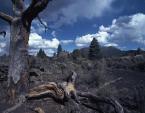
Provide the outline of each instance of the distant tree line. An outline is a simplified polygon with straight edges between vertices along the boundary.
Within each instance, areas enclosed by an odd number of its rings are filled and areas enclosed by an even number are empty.
[[[37,57],[42,58],[46,58],[47,56],[45,52],[41,47],[37,53]],[[61,44],[59,44],[57,50],[57,52],[55,54],[54,52],[54,56],[57,54],[58,57],[60,53],[64,51],[63,50]]]

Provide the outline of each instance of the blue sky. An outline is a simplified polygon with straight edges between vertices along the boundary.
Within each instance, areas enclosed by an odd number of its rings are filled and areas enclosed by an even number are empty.
[[[44,23],[48,25],[52,29],[48,29],[46,33],[44,28],[37,19],[34,20],[31,29],[30,39],[29,44],[30,48],[29,50],[31,54],[35,54],[39,49],[39,48],[43,48],[48,55],[52,55],[55,52],[59,42],[65,50],[70,51],[76,48],[88,47],[93,37],[97,38],[101,45],[106,46],[115,46],[121,49],[127,50],[130,49],[135,49],[139,47],[145,49],[145,0],[53,0],[47,7],[40,15]],[[9,43],[8,39],[0,39],[1,43],[0,44],[0,52],[3,53],[7,52]],[[9,4],[9,1],[2,0],[4,4],[1,4],[0,10],[11,14],[11,4]],[[0,21],[1,27],[3,29],[7,29],[8,34],[7,37],[8,38],[10,34],[8,25]],[[30,1],[31,0],[26,0],[27,7]]]

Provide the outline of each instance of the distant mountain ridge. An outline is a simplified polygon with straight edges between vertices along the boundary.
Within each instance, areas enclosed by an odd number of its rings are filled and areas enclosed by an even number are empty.
[[[132,50],[124,51],[126,50],[121,50],[118,48],[111,46],[107,47],[103,46],[99,49],[101,49],[101,53],[102,57],[106,57],[104,58],[109,57],[119,57],[129,55],[134,55],[139,54],[139,51],[137,50]],[[88,55],[89,47],[84,47],[86,48],[82,48],[79,50],[82,56],[86,58],[88,57]],[[140,49],[140,53],[144,53],[145,55],[145,51],[141,50]]]

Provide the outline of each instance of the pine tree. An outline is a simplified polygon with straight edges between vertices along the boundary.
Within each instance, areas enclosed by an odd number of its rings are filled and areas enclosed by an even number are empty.
[[[59,44],[57,50],[57,55],[58,55],[62,52],[62,48],[61,44]]]
[[[96,38],[92,38],[94,39],[92,40],[89,48],[89,55],[88,56],[90,60],[94,60],[99,58],[100,56],[100,47],[97,39]]]
[[[40,49],[38,53],[37,52],[37,57],[44,58],[47,56],[44,51],[45,50]]]

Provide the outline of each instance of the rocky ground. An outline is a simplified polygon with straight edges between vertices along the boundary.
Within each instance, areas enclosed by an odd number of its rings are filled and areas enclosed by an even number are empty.
[[[76,82],[76,87],[78,91],[89,92],[95,95],[100,95],[106,97],[112,97],[118,100],[124,108],[126,113],[142,113],[139,106],[139,102],[136,102],[136,91],[137,91],[136,87],[139,87],[145,85],[145,55],[137,55],[135,56],[128,56],[109,58],[103,58],[95,61],[91,61],[85,58],[80,58],[74,59],[69,56],[65,57],[53,58],[40,58],[32,56],[29,58],[30,64],[30,88],[49,82],[60,82],[65,81],[68,76],[74,71],[79,75]],[[78,109],[73,106],[72,102],[67,103],[63,105],[56,102],[50,98],[42,98],[44,99],[32,100],[26,101],[23,105],[14,111],[12,113],[33,113],[32,108],[39,107],[43,109],[47,113],[73,113],[70,109]],[[13,105],[7,104],[7,95],[6,91],[7,85],[8,60],[2,58],[0,65],[0,90],[1,88],[0,95],[0,111],[4,111],[7,107],[8,108]],[[80,113],[98,113],[95,111],[87,108],[79,104]],[[102,107],[105,113],[114,113],[107,107]],[[143,90],[141,95],[145,95]]]

